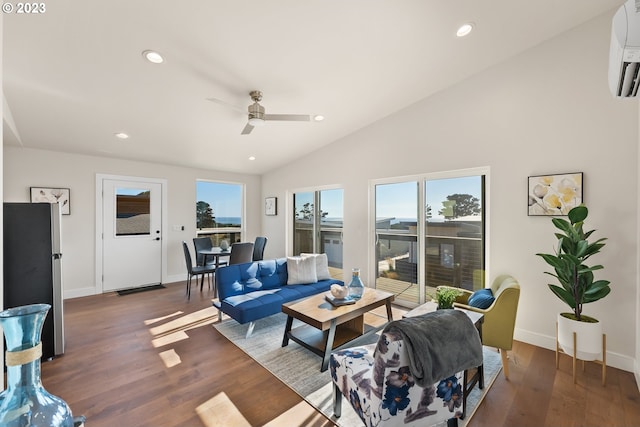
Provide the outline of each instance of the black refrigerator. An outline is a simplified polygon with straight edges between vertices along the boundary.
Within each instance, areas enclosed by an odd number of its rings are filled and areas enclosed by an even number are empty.
[[[63,296],[61,273],[61,252],[60,245],[61,223],[60,209],[58,204],[40,203],[4,203],[4,308],[11,308],[28,304],[45,303],[51,305],[43,326],[42,341],[43,361],[64,353]]]

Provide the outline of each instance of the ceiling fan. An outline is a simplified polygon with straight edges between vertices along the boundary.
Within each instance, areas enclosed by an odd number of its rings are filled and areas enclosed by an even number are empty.
[[[264,125],[266,121],[310,121],[310,115],[288,114],[265,114],[265,108],[259,103],[262,99],[262,92],[257,90],[253,90],[249,94],[254,103],[248,106],[248,122],[240,134],[246,135],[251,133],[254,127]],[[215,98],[208,98],[208,100],[229,106],[230,105]],[[233,108],[237,108],[234,105]]]

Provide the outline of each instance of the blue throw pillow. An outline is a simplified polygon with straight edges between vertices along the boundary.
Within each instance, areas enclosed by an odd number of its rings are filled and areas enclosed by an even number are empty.
[[[486,309],[491,306],[495,299],[492,293],[491,289],[483,289],[476,291],[469,297],[468,301],[468,305],[472,306],[477,308]]]

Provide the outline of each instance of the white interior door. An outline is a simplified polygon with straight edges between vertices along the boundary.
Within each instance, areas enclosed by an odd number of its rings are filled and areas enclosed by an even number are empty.
[[[125,181],[109,179],[103,179],[103,231],[102,235],[103,239],[103,292],[144,286],[161,283],[162,274],[162,237],[161,233],[162,215],[162,184],[142,181]]]

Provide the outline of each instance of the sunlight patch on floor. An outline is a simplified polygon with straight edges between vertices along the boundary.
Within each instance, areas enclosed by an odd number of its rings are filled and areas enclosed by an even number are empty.
[[[205,427],[227,427],[231,426],[238,427],[251,427],[251,425],[243,416],[224,392],[222,392],[197,407],[196,411],[202,422]]]
[[[183,312],[182,311],[178,311],[173,313],[166,316],[161,317],[153,319],[145,320],[144,323],[146,325],[150,325],[170,318],[173,317],[183,314]]]
[[[163,335],[158,338],[154,339],[151,341],[154,348],[156,348],[172,344],[179,341],[184,340],[190,337],[183,331],[178,331],[170,334]]]
[[[305,401],[303,401],[298,404],[274,419],[264,425],[263,427],[284,427],[303,426],[308,427],[331,426],[334,424],[329,421],[319,412],[315,408]]]
[[[174,349],[169,349],[171,350],[164,351],[158,354],[164,363],[167,368],[170,368],[177,365],[181,363],[181,361],[180,357],[176,352]]]
[[[198,327],[214,323],[217,319],[217,311],[214,307],[210,307],[186,315],[158,326],[148,329],[153,336],[166,335],[172,334],[178,331],[186,331]]]

